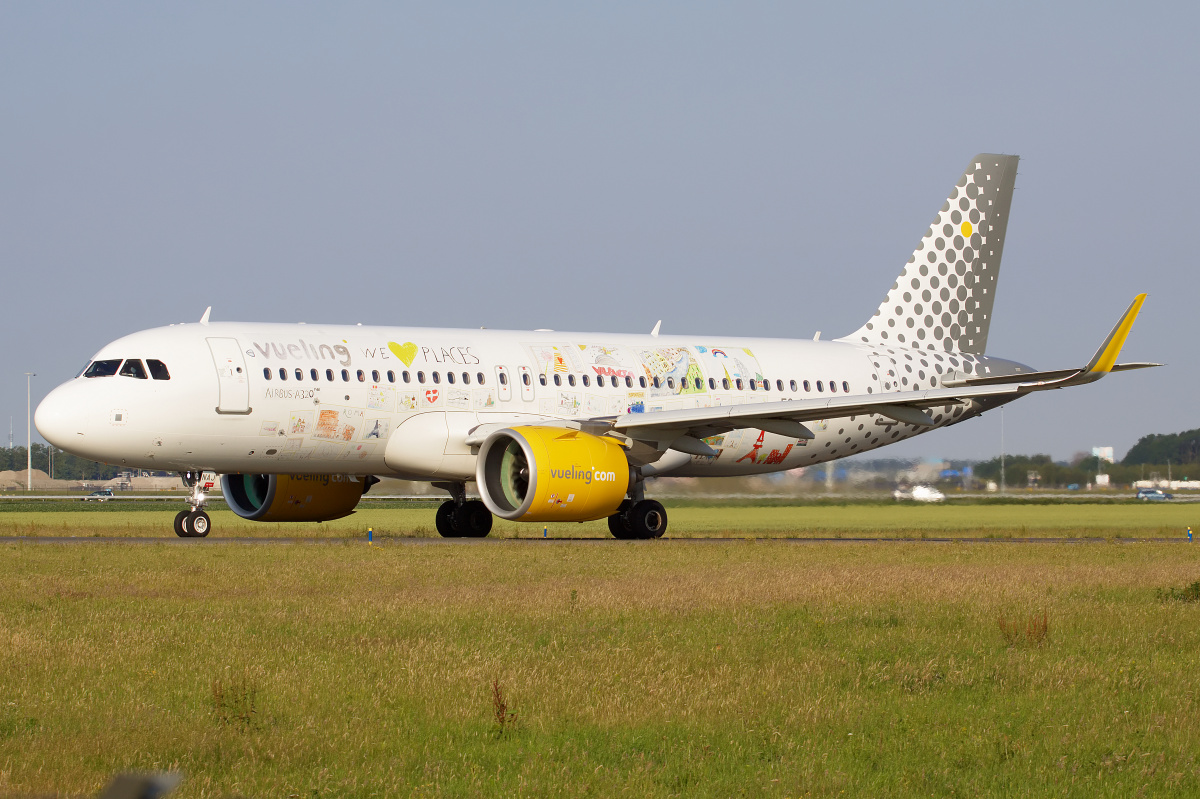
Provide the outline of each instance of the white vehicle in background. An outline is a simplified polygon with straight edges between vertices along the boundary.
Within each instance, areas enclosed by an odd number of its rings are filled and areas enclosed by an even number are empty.
[[[945,495],[939,490],[933,487],[924,485],[919,485],[914,487],[909,491],[905,491],[898,489],[893,492],[893,497],[897,500],[910,500],[920,502],[941,502],[945,500]]]

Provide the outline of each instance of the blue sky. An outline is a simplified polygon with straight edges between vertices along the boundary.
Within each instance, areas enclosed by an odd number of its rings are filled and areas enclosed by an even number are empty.
[[[1197,427],[1193,313],[1199,280],[1194,266],[1198,50],[1193,39],[1200,11],[1178,4],[1127,9],[1101,4],[872,4],[680,3],[676,4],[9,3],[0,7],[0,255],[5,304],[0,352],[0,409],[24,439],[26,371],[36,371],[34,401],[74,373],[105,342],[138,329],[197,318],[211,304],[214,319],[646,331],[660,318],[669,333],[830,338],[853,331],[873,312],[972,154],[989,151],[1022,155],[988,351],[1046,369],[1084,363],[1137,291],[1151,293],[1122,359],[1166,361],[1166,368],[1111,377],[1093,386],[1027,398],[1006,409],[1007,450],[1067,456],[1095,445],[1112,445],[1120,456],[1142,435]],[[986,458],[999,451],[999,414],[884,450],[881,455]]]

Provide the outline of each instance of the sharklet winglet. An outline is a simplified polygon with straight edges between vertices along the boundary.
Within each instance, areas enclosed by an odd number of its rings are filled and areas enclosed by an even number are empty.
[[[206,326],[209,324],[209,320],[212,307],[208,306],[199,321],[200,324]]]
[[[1136,296],[1131,304],[1084,369],[1088,374],[1106,374],[1111,372],[1145,300],[1148,295],[1142,292]]]

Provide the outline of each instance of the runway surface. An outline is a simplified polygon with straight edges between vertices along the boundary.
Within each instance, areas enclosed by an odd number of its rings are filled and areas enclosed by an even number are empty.
[[[838,544],[872,543],[889,544],[1081,544],[1190,543],[1186,537],[1039,537],[1017,538],[957,537],[904,538],[892,537],[755,537],[699,538],[674,537],[645,541],[618,541],[609,537],[583,538],[502,538],[462,539],[387,537],[378,538],[370,544],[363,538],[276,537],[269,538],[241,537],[180,538],[171,536],[137,537],[1,536],[0,544],[80,545],[84,544],[133,545],[211,546],[235,544],[248,545],[368,545],[376,547],[444,545],[460,546],[575,544],[610,545],[628,544],[650,546],[677,543],[693,545],[711,545],[737,543]]]

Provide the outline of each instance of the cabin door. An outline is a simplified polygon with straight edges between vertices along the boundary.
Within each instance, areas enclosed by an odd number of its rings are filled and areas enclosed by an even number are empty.
[[[219,397],[215,411],[220,414],[249,414],[251,410],[249,403],[249,386],[243,354],[235,338],[207,338],[218,377]]]

